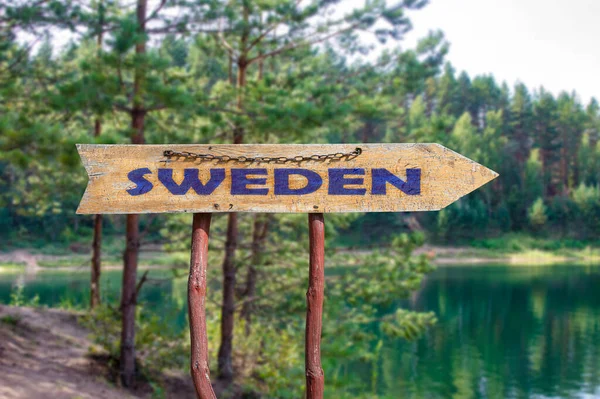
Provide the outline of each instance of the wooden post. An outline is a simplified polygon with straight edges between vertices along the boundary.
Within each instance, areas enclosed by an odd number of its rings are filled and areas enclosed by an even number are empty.
[[[322,319],[324,291],[324,218],[322,213],[312,213],[308,215],[309,223],[310,260],[309,265],[309,287],[306,295],[307,299],[307,307],[305,344],[306,399],[322,399],[324,392],[324,373],[321,365],[320,346],[322,327]]]
[[[208,244],[211,219],[211,213],[195,213],[193,217],[192,242],[189,280],[188,281],[188,308],[191,343],[191,374],[198,398],[203,399],[217,399],[211,384],[208,357],[208,340],[206,328],[205,301],[206,297]]]

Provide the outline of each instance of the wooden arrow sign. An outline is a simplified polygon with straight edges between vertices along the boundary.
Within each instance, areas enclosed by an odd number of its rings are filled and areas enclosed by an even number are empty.
[[[441,209],[498,176],[495,172],[438,144],[337,144],[333,145],[78,145],[78,150],[89,176],[89,182],[77,212],[81,214],[125,213],[206,212],[296,212],[300,213],[429,211]]]

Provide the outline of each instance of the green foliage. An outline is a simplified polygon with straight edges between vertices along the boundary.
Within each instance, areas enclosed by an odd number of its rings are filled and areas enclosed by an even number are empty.
[[[301,395],[304,387],[302,383],[304,374],[303,337],[303,328],[301,322],[286,326],[277,324],[274,320],[269,324],[257,323],[248,335],[244,321],[237,323],[235,332],[236,340],[236,350],[235,358],[239,366],[240,376],[244,383],[244,390],[250,392],[260,392],[270,396],[275,396],[279,398],[296,398]],[[215,324],[215,334],[217,334],[217,325]]]
[[[26,298],[24,292],[24,283],[17,283],[12,289],[10,294],[10,298],[9,305],[14,306],[19,306],[38,307],[40,299],[37,294],[29,299]]]
[[[577,208],[577,212],[576,219],[580,225],[583,234],[587,234],[595,237],[600,227],[600,188],[597,186],[587,186],[582,183],[573,192],[572,196],[573,201]]]
[[[416,339],[436,321],[432,314],[410,312],[400,307],[398,301],[409,297],[410,293],[419,288],[423,277],[434,268],[425,255],[413,256],[412,252],[424,243],[424,234],[400,234],[393,239],[391,245],[362,256],[339,254],[329,254],[326,278],[322,352],[328,357],[342,360],[369,359],[373,356],[373,342],[377,342],[382,336]],[[236,338],[237,345],[244,357],[238,361],[245,365],[243,373],[254,377],[247,380],[250,387],[264,393],[269,397],[295,398],[300,396],[302,391],[303,359],[301,355],[302,339],[304,332],[305,292],[307,262],[305,254],[306,242],[305,234],[300,234],[298,246],[289,235],[297,236],[297,222],[305,222],[305,217],[288,216],[280,220],[267,248],[269,256],[264,259],[258,269],[263,277],[257,287],[257,299],[251,333],[243,332],[246,324],[240,323]],[[377,329],[365,328],[377,324]],[[349,265],[340,268],[334,265]]]
[[[184,332],[177,333],[157,314],[138,305],[136,321],[136,348],[138,360],[142,372],[150,379],[162,370],[177,369],[188,363],[189,351],[189,339]],[[114,367],[119,358],[121,330],[120,312],[108,305],[103,305],[96,308],[85,316],[80,322],[91,331],[90,337],[93,343],[109,354]],[[89,348],[92,352],[97,349]]]
[[[535,230],[539,230],[546,224],[548,219],[547,214],[547,208],[544,203],[542,198],[538,198],[533,204],[528,211],[528,219],[531,225]]]
[[[386,321],[382,326],[382,331],[387,335],[400,337],[410,341],[418,338],[430,327],[436,323],[436,316],[432,313],[418,313],[407,311],[403,309],[399,309],[394,315],[392,321]]]
[[[517,253],[522,252],[526,252],[530,250],[537,250],[554,252],[568,250],[582,250],[589,246],[597,245],[598,243],[593,241],[587,242],[581,240],[567,239],[555,239],[536,237],[521,233],[515,233],[496,238],[489,238],[470,241],[470,245],[476,248],[482,248],[495,251],[504,252],[512,252]]]

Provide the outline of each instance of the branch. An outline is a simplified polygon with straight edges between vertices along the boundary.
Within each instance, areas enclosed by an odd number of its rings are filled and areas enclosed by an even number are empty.
[[[215,111],[228,113],[243,116],[247,116],[255,120],[258,116],[254,113],[238,111],[239,110],[233,110],[228,108],[210,107],[209,108],[210,110]]]
[[[137,302],[138,295],[144,283],[145,281],[146,283],[148,272],[149,274],[149,270],[146,270],[142,276],[136,287],[135,293],[134,296],[134,303],[138,303]]]
[[[340,34],[353,29],[359,25],[359,21],[347,27],[342,29],[341,29],[319,38],[312,41],[291,43],[290,44],[265,54],[259,55],[255,57],[248,60],[247,64],[249,65],[258,60],[261,60],[275,56],[286,51],[291,50],[304,46],[311,46],[325,41]],[[317,32],[314,33],[307,36],[308,37],[316,36]]]
[[[245,304],[257,301],[264,299],[269,299],[273,295],[280,294],[283,292],[288,292],[290,289],[298,287],[298,281],[295,281],[290,284],[284,285],[273,291],[269,293],[264,293],[260,295],[256,295],[237,302],[235,308],[237,309],[241,307]]]
[[[221,27],[219,29],[218,36],[225,48],[229,51],[232,56],[235,52],[235,51],[232,47],[226,40],[223,34],[223,31]]]
[[[249,51],[262,41],[266,36],[280,25],[283,21],[279,21],[266,30],[254,40],[251,42],[247,49],[247,51]]]
[[[122,73],[121,64],[122,60],[120,55],[118,58],[117,69],[118,78],[121,89],[125,91],[125,86]]]
[[[120,111],[130,113],[132,112],[132,109],[128,107],[118,104],[113,104],[113,108]]]
[[[163,8],[166,3],[167,0],[161,0],[160,4],[157,7],[144,21],[144,24],[149,21],[155,18],[159,11]]]
[[[212,34],[221,32],[219,29],[193,29],[195,30],[184,28],[182,30],[180,22],[174,24],[158,28],[150,29],[146,29],[146,33],[151,34],[158,34],[181,33],[185,33],[189,34],[198,33],[210,33]]]
[[[284,22],[288,20],[287,19],[283,19],[276,22],[272,25],[254,40],[252,41],[247,49],[248,52],[259,43],[271,32]],[[301,2],[303,0],[297,0],[295,5],[298,6]]]
[[[163,104],[159,104],[153,106],[144,108],[144,111],[148,112],[153,111],[163,110],[167,108],[167,106]]]
[[[8,65],[2,70],[0,70],[0,73],[9,72],[11,71],[13,67],[14,67],[22,61],[26,54],[27,55],[28,55],[31,49],[41,38],[42,37],[38,37],[32,42],[27,45],[25,49],[20,49],[20,53],[12,63]]]

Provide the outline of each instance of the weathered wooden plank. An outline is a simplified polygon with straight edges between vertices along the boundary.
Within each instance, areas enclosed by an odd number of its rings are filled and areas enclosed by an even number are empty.
[[[337,144],[333,145],[78,145],[79,152],[89,176],[89,182],[77,212],[81,214],[122,213],[210,212],[299,212],[303,213],[428,211],[441,209],[498,176],[495,172],[438,144]],[[350,153],[358,147],[362,151],[360,155],[334,159],[284,162],[199,160],[181,157],[165,157],[165,150],[251,158],[308,156],[335,153]]]

